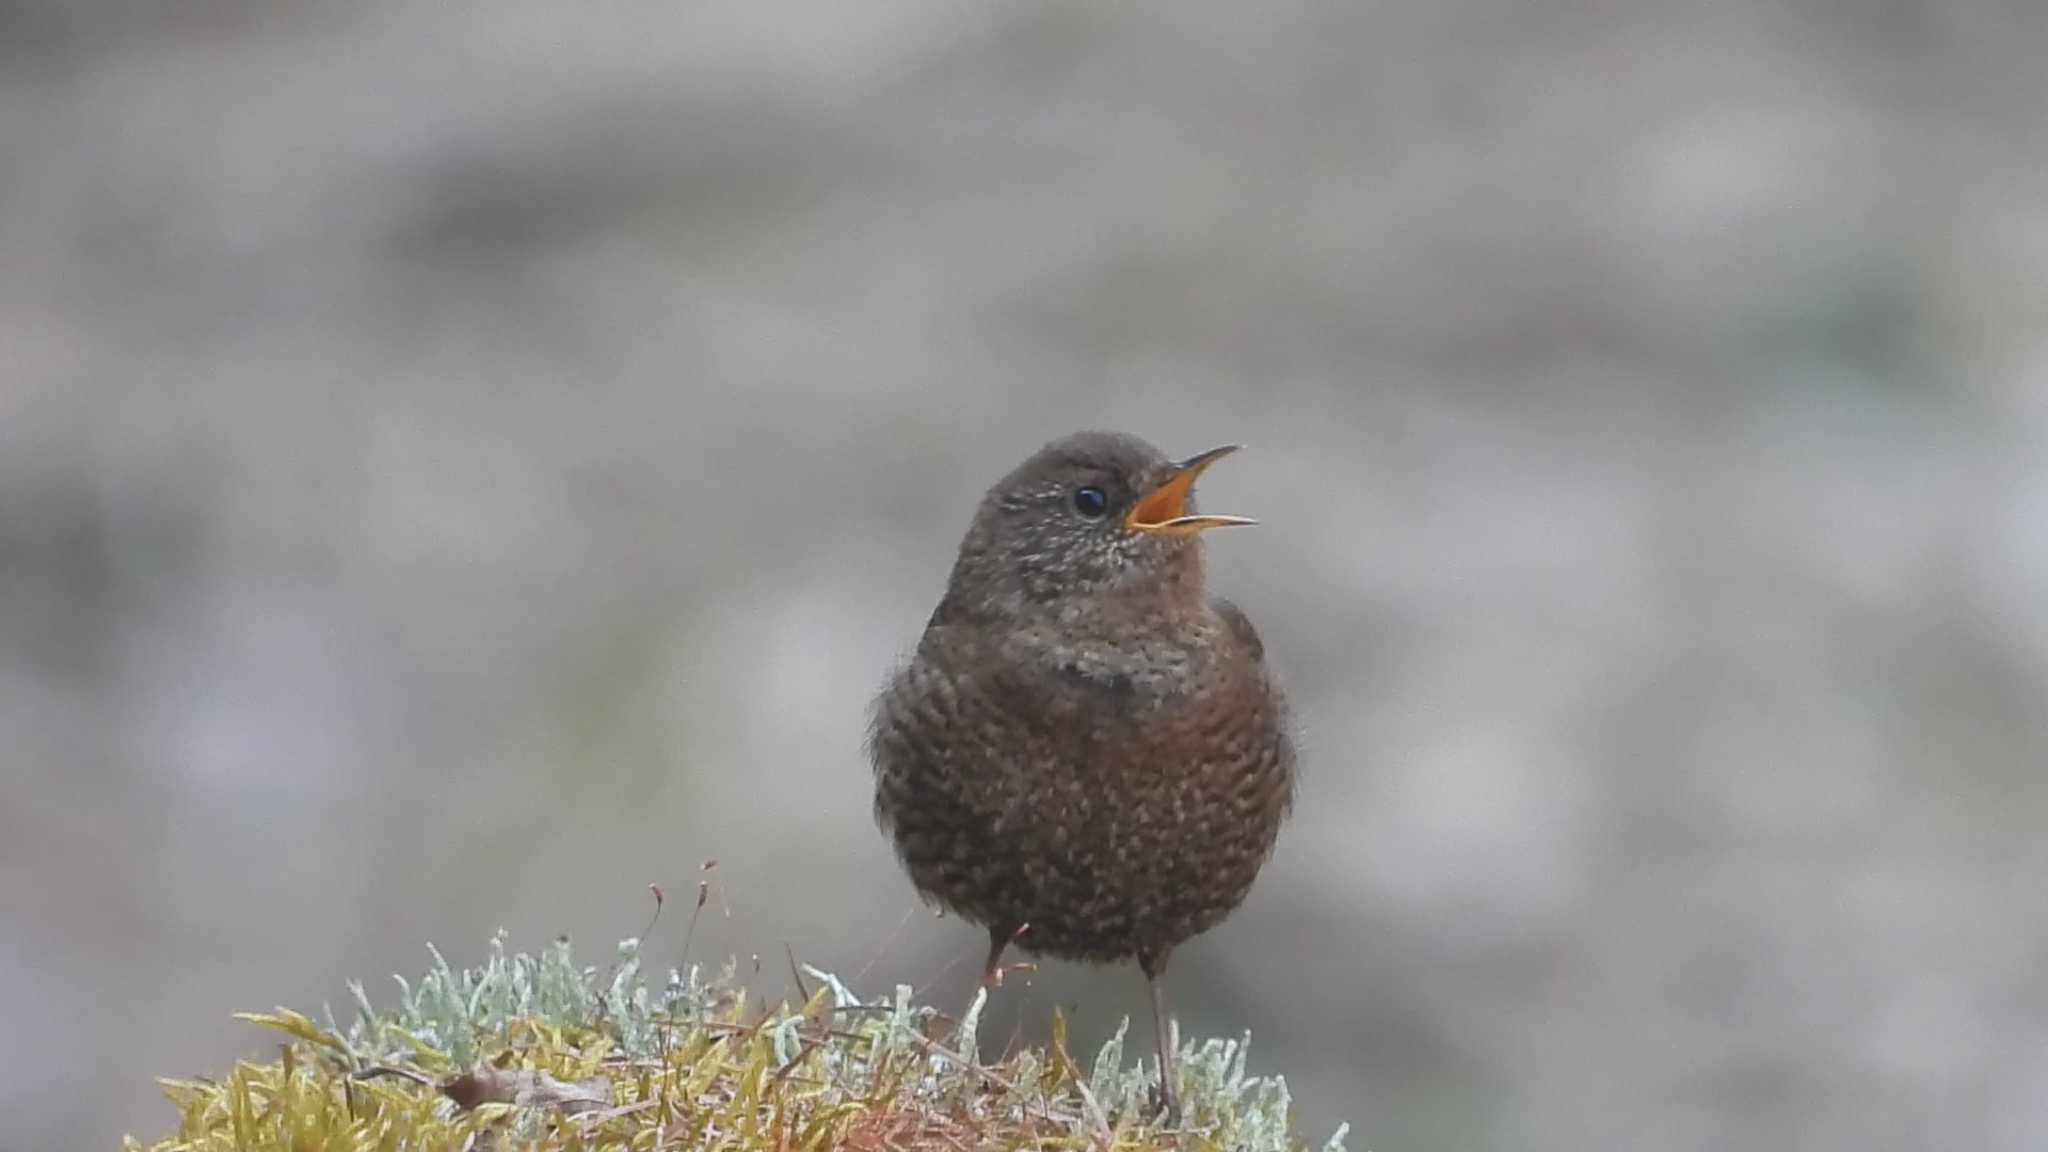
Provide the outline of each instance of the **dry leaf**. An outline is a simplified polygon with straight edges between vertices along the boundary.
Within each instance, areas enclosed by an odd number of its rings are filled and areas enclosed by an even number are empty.
[[[612,1106],[610,1082],[602,1076],[579,1082],[562,1082],[544,1071],[527,1069],[499,1069],[480,1064],[470,1071],[451,1078],[442,1084],[441,1091],[466,1112],[486,1103],[510,1104],[523,1107],[554,1108],[572,1114]]]

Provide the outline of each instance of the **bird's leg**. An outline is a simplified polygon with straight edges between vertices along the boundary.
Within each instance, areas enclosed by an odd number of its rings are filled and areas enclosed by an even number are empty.
[[[991,991],[1001,987],[1003,979],[1002,956],[1015,933],[1013,929],[998,925],[989,927],[990,944],[980,986]]]
[[[975,999],[985,994],[991,994],[1002,986],[1005,970],[1002,965],[1002,957],[1008,945],[1021,933],[1022,929],[1012,929],[1006,926],[994,925],[989,928],[990,945],[980,983],[975,991],[971,993],[959,1019],[964,1023],[968,1012],[972,1011]]]
[[[1162,980],[1168,953],[1142,953],[1138,959],[1146,978],[1155,1021],[1156,1041],[1159,1069],[1160,1098],[1168,1124],[1179,1123],[1180,1111],[1176,1082],[1176,1061],[1172,1036],[1172,1020],[1166,1001]]]
[[[1028,961],[1006,966],[1001,963],[1003,953],[1008,945],[1021,939],[1029,930],[1029,924],[1024,924],[1009,930],[999,927],[990,927],[990,948],[983,973],[982,987],[992,991],[1001,988],[1007,975],[1012,972],[1034,972],[1037,965]]]

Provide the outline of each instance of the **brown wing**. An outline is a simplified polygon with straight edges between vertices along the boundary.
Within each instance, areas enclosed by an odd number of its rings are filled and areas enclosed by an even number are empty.
[[[1030,903],[1013,858],[990,850],[993,843],[1013,833],[1012,814],[1027,807],[1036,778],[1059,753],[1054,731],[1032,721],[1029,702],[1019,685],[998,674],[1002,667],[979,657],[971,635],[936,629],[876,702],[868,740],[875,776],[875,814],[917,887],[968,919],[984,924],[1017,923],[1014,908]]]

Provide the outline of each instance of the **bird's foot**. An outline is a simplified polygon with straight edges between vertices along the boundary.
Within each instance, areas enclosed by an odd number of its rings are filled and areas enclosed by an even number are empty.
[[[1011,964],[1001,965],[991,968],[985,976],[984,985],[992,990],[1001,989],[1004,985],[1006,978],[1013,973],[1031,974],[1037,972],[1038,966],[1034,961],[1022,961]]]

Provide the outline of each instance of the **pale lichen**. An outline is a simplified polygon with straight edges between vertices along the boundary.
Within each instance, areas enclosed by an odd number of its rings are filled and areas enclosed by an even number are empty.
[[[346,1026],[285,1010],[243,1017],[283,1034],[277,1060],[241,1063],[224,1078],[164,1082],[180,1113],[176,1135],[153,1143],[126,1142],[132,1152],[215,1152],[288,1149],[387,1150],[540,1147],[571,1149],[758,1149],[1087,1148],[1121,1152],[1175,1147],[1297,1152],[1285,1080],[1247,1072],[1248,1038],[1187,1043],[1179,1054],[1182,1124],[1165,1128],[1156,1108],[1156,1064],[1126,1066],[1122,1027],[1082,1070],[1067,1050],[1065,1023],[1055,1015],[1052,1042],[986,1066],[972,1056],[981,999],[956,1029],[939,1028],[933,1009],[916,1004],[908,985],[869,1001],[829,973],[808,969],[817,989],[802,1006],[755,1007],[728,968],[707,978],[700,968],[671,972],[658,988],[644,981],[638,941],[625,940],[607,968],[579,967],[565,939],[532,954],[511,952],[500,933],[480,966],[457,969],[430,947],[433,964],[417,982],[399,978],[397,1003],[380,1011],[360,984],[349,985],[356,1018]],[[1343,1152],[1341,1128],[1323,1152]]]

